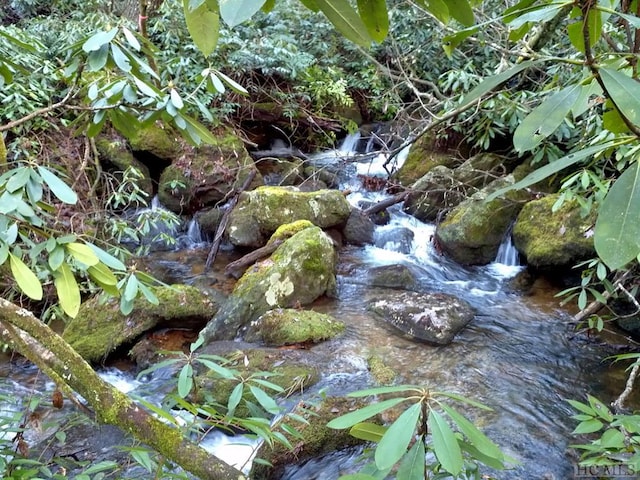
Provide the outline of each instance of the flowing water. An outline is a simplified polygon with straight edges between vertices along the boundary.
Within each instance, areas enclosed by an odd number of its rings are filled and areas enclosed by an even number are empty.
[[[608,402],[622,389],[621,372],[600,361],[609,353],[606,347],[575,334],[566,314],[557,309],[557,301],[544,288],[541,295],[528,296],[514,292],[512,286],[514,276],[523,269],[517,262],[508,235],[495,263],[484,267],[465,268],[452,262],[433,249],[431,239],[435,228],[405,214],[395,205],[389,225],[377,227],[376,244],[362,248],[346,247],[340,251],[337,298],[319,300],[311,308],[332,315],[346,323],[347,331],[342,337],[312,347],[322,360],[322,379],[315,389],[325,388],[329,394],[341,394],[373,385],[367,367],[367,358],[375,354],[397,373],[399,382],[424,385],[436,390],[457,392],[494,408],[491,412],[464,410],[505,452],[520,462],[512,471],[494,473],[500,479],[572,479],[575,458],[568,450],[575,422],[568,417],[573,413],[565,399],[583,399],[587,392]],[[435,347],[410,340],[372,316],[366,309],[383,291],[371,286],[370,271],[381,266],[404,266],[415,278],[413,290],[427,292],[435,291],[460,296],[476,309],[476,317],[449,346]],[[208,252],[200,243],[194,248],[172,252],[155,252],[149,257],[168,279],[205,287],[219,281],[220,274],[203,274],[202,267]],[[283,477],[290,480],[335,479],[353,466],[359,451],[338,453],[287,469]],[[384,157],[380,156],[364,164],[342,164],[338,170],[352,172],[343,182],[353,191],[349,199],[354,205],[364,200],[379,201],[385,194],[362,192],[353,177],[359,172],[380,172]],[[246,459],[252,447],[230,448],[221,437],[211,445],[223,459],[239,456]],[[10,367],[0,368],[0,375],[12,375],[12,381],[3,384],[19,394],[30,389]],[[122,387],[148,391],[148,386],[115,376],[110,370],[104,374],[112,382],[123,381]],[[333,159],[322,159],[318,162],[330,166],[340,155],[334,155]]]

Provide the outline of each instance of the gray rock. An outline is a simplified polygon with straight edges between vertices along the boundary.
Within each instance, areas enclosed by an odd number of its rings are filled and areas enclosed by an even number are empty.
[[[345,226],[342,232],[345,241],[350,244],[360,246],[368,244],[373,244],[374,240],[374,236],[375,226],[371,219],[359,209],[354,208],[348,218]]]

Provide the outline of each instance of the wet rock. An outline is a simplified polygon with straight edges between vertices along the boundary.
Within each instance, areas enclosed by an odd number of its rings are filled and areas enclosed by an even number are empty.
[[[393,177],[393,179],[402,185],[407,186],[412,184],[425,175],[436,166],[441,165],[448,167],[453,167],[461,163],[460,159],[454,152],[444,151],[437,146],[435,136],[431,135],[423,135],[411,145],[409,153],[404,163]]]
[[[375,246],[380,248],[394,251],[405,254],[409,254],[413,248],[414,233],[410,228],[403,227],[381,229],[376,233]]]
[[[256,161],[255,165],[262,175],[264,180],[264,184],[273,186],[276,185],[284,186],[299,185],[304,179],[304,165],[302,160],[298,159],[287,160],[278,158],[263,158]]]
[[[373,243],[374,237],[375,226],[371,219],[363,212],[357,208],[353,208],[348,218],[345,226],[342,231],[344,239],[346,243],[360,246]]]
[[[513,175],[496,180],[464,201],[451,211],[443,222],[438,225],[435,234],[438,245],[444,252],[457,262],[464,265],[481,265],[490,263],[495,258],[501,243],[509,227],[522,207],[524,201],[529,198],[529,193],[522,191],[512,191],[487,203],[486,197],[491,193],[514,182]]]
[[[387,225],[390,221],[390,215],[387,209],[382,210],[369,215],[369,217],[375,225]],[[358,204],[359,208],[363,210],[363,211],[375,205],[375,203],[370,201],[359,201]]]
[[[583,219],[579,206],[573,202],[565,202],[561,208],[552,213],[552,208],[558,198],[557,193],[543,198],[527,203],[519,214],[513,229],[513,237],[514,243],[519,252],[525,257],[528,264],[541,269],[563,268],[570,267],[582,260],[595,256],[593,237],[593,226],[595,222],[595,211]]]
[[[478,189],[484,187],[496,179],[507,174],[510,166],[507,158],[491,153],[480,153],[468,159],[456,168],[455,167],[454,174],[455,178],[460,184]]]
[[[251,342],[262,342],[269,346],[279,346],[299,344],[311,344],[330,339],[344,332],[345,326],[343,322],[337,320],[329,315],[307,310],[289,309],[274,309],[263,314],[254,322],[250,324],[244,336],[245,340]]]
[[[407,290],[410,290],[416,286],[417,282],[414,274],[408,266],[398,264],[396,265],[388,265],[376,267],[369,269],[367,277],[367,283],[372,286],[390,288],[395,288]]]
[[[268,258],[257,263],[246,271],[237,283],[233,291],[217,314],[208,324],[203,333],[208,340],[219,339],[234,339],[239,330],[266,312],[275,308],[284,308],[296,305],[307,305],[320,296],[335,289],[335,272],[337,257],[332,239],[318,227],[313,226],[300,231],[287,240]]]
[[[474,318],[474,312],[471,306],[466,302],[453,296],[439,293],[395,292],[391,297],[373,302],[368,308],[385,321],[415,339],[436,345],[447,345],[453,340],[454,336]]]
[[[131,179],[138,187],[147,194],[148,204],[153,196],[153,186],[149,168],[136,158],[128,147],[125,139],[117,136],[108,137],[103,134],[96,139],[95,143],[101,163],[106,170],[116,172],[116,177],[121,181],[123,172],[131,166],[140,172],[141,177]],[[140,205],[126,205],[124,207],[137,207]]]
[[[169,163],[179,156],[181,151],[181,135],[170,127],[163,125],[160,121],[149,125],[135,129],[135,133],[128,138],[131,150],[138,154],[145,154],[150,155],[158,159]]]
[[[214,238],[221,220],[224,214],[222,209],[216,207],[198,212],[196,216],[197,221],[200,226],[200,229],[203,235],[207,238]]]
[[[451,209],[459,204],[466,196],[468,192],[468,187],[454,177],[454,171],[444,166],[436,166],[412,185],[411,190],[403,206],[403,210],[422,221],[427,222],[434,221],[439,218],[442,213],[446,213]]]
[[[231,243],[237,246],[261,247],[266,239],[280,226],[298,220],[308,220],[322,228],[327,228],[344,223],[350,215],[351,209],[349,204],[341,192],[334,190],[327,190],[311,192],[302,192],[295,187],[260,187],[255,190],[241,194],[238,204],[231,214],[228,227],[226,233]]]
[[[156,306],[143,299],[136,299],[133,311],[128,315],[123,315],[120,311],[118,299],[110,299],[103,303],[96,296],[83,303],[77,316],[68,323],[63,333],[63,338],[86,360],[95,362],[103,360],[112,352],[120,346],[130,344],[145,332],[157,328],[184,328],[196,330],[202,328],[218,309],[218,305],[196,288],[185,285],[174,285],[165,287],[157,287],[153,289],[160,303]]]
[[[327,169],[322,167],[312,166],[308,166],[304,168],[304,173],[307,178],[305,179],[311,181],[316,181],[324,183],[329,188],[337,188],[339,184],[339,176],[338,174]]]
[[[158,193],[159,199],[166,208],[177,213],[190,212],[218,203],[227,196],[232,189],[240,187],[252,171],[257,173],[254,163],[239,137],[229,130],[221,129],[215,134],[219,142],[215,145],[208,145],[195,148],[188,145],[182,145],[177,155],[169,166],[163,170],[159,180]],[[257,186],[262,184],[262,176],[258,173],[255,177],[250,188]]]

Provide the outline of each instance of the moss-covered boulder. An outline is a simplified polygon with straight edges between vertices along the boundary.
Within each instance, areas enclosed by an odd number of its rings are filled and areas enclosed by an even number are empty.
[[[270,346],[278,346],[300,344],[312,344],[330,339],[344,332],[345,324],[329,315],[308,310],[290,309],[274,309],[265,313],[249,326],[244,337],[246,341],[255,342],[262,342]]]
[[[447,167],[440,165],[435,167],[413,184],[407,197],[403,205],[403,210],[424,222],[430,222],[435,220],[443,213],[447,212],[451,209],[456,206],[466,197],[468,189],[464,184],[456,179],[454,175],[454,171]]]
[[[109,299],[103,304],[97,296],[83,303],[77,316],[68,323],[63,333],[63,338],[84,358],[89,361],[102,361],[118,347],[132,343],[145,332],[157,328],[177,328],[200,329],[218,311],[218,306],[207,296],[194,287],[183,285],[153,288],[160,304],[154,305],[143,299],[137,299],[132,312],[128,315],[124,315],[120,312],[118,299]]]
[[[488,202],[485,197],[498,189],[514,183],[513,175],[496,180],[464,201],[451,211],[444,221],[437,226],[435,234],[438,245],[444,252],[457,262],[464,265],[480,265],[487,264],[494,260],[500,245],[509,227],[515,219],[525,200],[529,198],[529,194],[523,191],[512,191],[501,197]]]
[[[310,192],[302,192],[295,187],[260,187],[252,191],[242,193],[236,206],[231,214],[226,233],[231,243],[237,246],[245,246],[258,247],[263,246],[266,240],[279,226],[299,220],[307,220],[322,228],[326,228],[345,223],[351,211],[349,203],[341,192],[334,190],[325,190]]]
[[[177,213],[195,211],[207,206],[211,206],[222,200],[232,189],[240,187],[251,173],[256,174],[250,188],[263,184],[262,178],[257,171],[253,162],[240,138],[231,131],[223,129],[216,132],[217,144],[202,146],[198,148],[184,146],[180,154],[162,173],[159,180],[158,193],[159,199],[166,208]]]
[[[400,264],[386,265],[375,267],[368,269],[366,282],[369,285],[377,287],[394,288],[406,290],[410,290],[416,287],[417,283],[417,279],[415,273],[408,266]]]
[[[398,375],[386,362],[384,358],[379,355],[371,355],[367,360],[367,366],[371,376],[378,385],[389,385],[393,384]]]
[[[304,179],[304,164],[302,160],[296,158],[290,159],[285,159],[270,157],[266,157],[255,162],[256,167],[262,175],[265,185],[271,185],[290,186],[300,184]]]
[[[157,121],[156,123],[136,129],[134,135],[129,137],[128,140],[132,151],[150,155],[169,163],[179,156],[182,150],[182,144],[181,135],[172,128],[165,125]]]
[[[570,267],[581,260],[595,256],[593,237],[593,226],[595,222],[595,212],[583,218],[579,206],[574,202],[565,202],[563,206],[553,213],[552,208],[559,197],[556,193],[528,203],[520,211],[513,229],[513,237],[514,243],[519,252],[525,257],[529,265],[543,269],[548,269]]]
[[[454,169],[454,175],[456,180],[468,188],[473,188],[478,189],[487,185],[497,178],[506,175],[511,169],[510,160],[504,157],[493,153],[484,152],[473,156]]]
[[[417,140],[411,145],[408,156],[403,164],[393,176],[393,179],[404,186],[409,186],[425,175],[435,167],[439,165],[443,165],[447,167],[453,167],[461,163],[460,158],[452,152],[444,151],[436,146],[435,137],[431,135],[424,135]]]
[[[349,434],[349,429],[336,430],[326,427],[327,423],[337,417],[368,405],[361,399],[329,397],[323,399],[321,403],[313,405],[306,404],[297,406],[293,413],[303,417],[308,423],[298,423],[292,424],[301,435],[301,438],[292,438],[282,427],[277,427],[277,431],[287,436],[295,447],[293,451],[280,443],[269,446],[265,442],[258,452],[258,457],[267,460],[268,464],[255,462],[249,477],[255,480],[263,480],[281,478],[284,468],[289,465],[302,463],[311,458],[316,458],[326,454],[366,443]],[[382,424],[379,415],[367,421]]]
[[[96,139],[95,144],[103,167],[110,171],[119,172],[124,172],[127,168],[132,167],[141,172],[141,177],[134,180],[138,187],[148,195],[149,204],[154,192],[152,181],[148,167],[136,158],[127,145],[124,139],[117,137],[108,137],[103,135]],[[118,175],[122,178],[121,174]]]
[[[230,296],[216,315],[207,325],[203,333],[208,340],[219,339],[234,339],[241,329],[269,310],[309,304],[321,295],[335,291],[335,273],[337,256],[332,239],[319,228],[314,226],[300,231],[282,243],[271,256],[249,268],[239,280]]]

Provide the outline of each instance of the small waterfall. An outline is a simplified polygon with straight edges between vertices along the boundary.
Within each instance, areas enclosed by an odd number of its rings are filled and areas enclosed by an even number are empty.
[[[361,137],[361,133],[358,131],[347,135],[343,140],[338,150],[344,153],[352,154],[357,152],[357,147]]]
[[[510,228],[503,241],[500,245],[494,262],[508,266],[520,266],[519,255],[517,250],[513,244],[512,239],[511,232]]]
[[[204,236],[200,228],[200,226],[196,218],[194,216],[189,222],[187,227],[187,231],[186,235],[188,240],[193,244],[196,244],[205,242]]]

